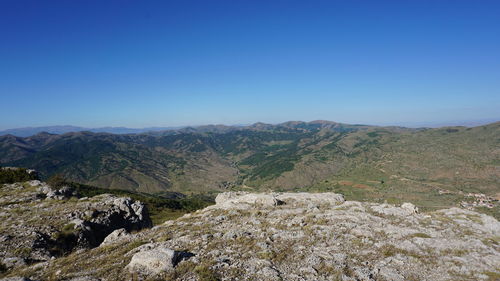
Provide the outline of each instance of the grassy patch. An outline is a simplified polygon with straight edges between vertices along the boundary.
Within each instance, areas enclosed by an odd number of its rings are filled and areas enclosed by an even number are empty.
[[[199,265],[195,267],[194,271],[199,279],[201,281],[217,281],[221,279],[218,276],[209,266],[205,265]]]
[[[380,250],[380,253],[385,257],[391,257],[397,255],[397,254],[408,255],[408,253],[406,250],[400,249],[391,244],[387,244],[383,246],[382,246]]]
[[[433,238],[429,235],[424,233],[415,233],[410,235],[413,239],[414,237],[421,238]]]
[[[493,246],[499,246],[500,244],[500,236],[495,236],[491,238],[486,238],[482,240],[483,244],[484,244],[490,247]]]
[[[500,274],[499,272],[495,272],[487,271],[488,272],[483,272],[483,274],[487,275],[489,279],[487,279],[493,281],[496,280],[494,281],[500,280]]]
[[[475,210],[477,211],[491,216],[498,220],[500,220],[500,205],[498,204],[492,208],[481,207],[477,207]]]
[[[153,225],[158,225],[163,223],[166,221],[170,220],[174,220],[180,217],[185,214],[186,214],[186,211],[166,208],[164,209],[160,209],[156,210],[153,212],[151,212],[150,217],[153,223]]]
[[[23,247],[19,248],[16,248],[13,252],[14,255],[24,258],[28,258],[30,255],[32,251],[33,250],[29,247]]]
[[[455,256],[456,257],[467,255],[468,251],[464,249],[447,249],[442,251],[441,250],[441,255]]]
[[[258,258],[261,259],[267,260],[271,260],[273,257],[274,256],[272,252],[268,251],[261,251],[263,252],[258,252],[257,255]]]

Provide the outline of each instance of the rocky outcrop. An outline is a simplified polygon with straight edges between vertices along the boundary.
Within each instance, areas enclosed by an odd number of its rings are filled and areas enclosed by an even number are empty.
[[[310,208],[322,206],[326,206],[331,207],[343,203],[345,200],[341,194],[329,193],[323,193],[319,194],[311,193],[275,193],[267,194],[261,193],[235,192],[226,192],[218,195],[215,200],[217,204],[212,208],[233,209],[245,209],[262,207],[265,208],[288,204],[288,207],[303,207],[305,206]]]
[[[119,230],[110,235],[107,246],[84,250],[77,255],[58,258],[55,262],[49,261],[38,271],[28,264],[19,272],[34,280],[45,280],[57,273],[58,279],[67,280],[82,276],[94,277],[104,280],[290,280],[370,280],[497,280],[500,273],[500,249],[497,242],[500,232],[500,223],[493,217],[468,210],[453,208],[430,212],[421,212],[412,204],[394,205],[347,201],[341,195],[330,193],[269,193],[255,194],[243,192],[219,194],[215,205],[132,235],[123,230]]]
[[[391,204],[385,204],[375,205],[371,207],[371,209],[379,214],[385,215],[398,216],[408,216],[413,215],[418,213],[418,208],[412,204],[410,203],[404,203],[399,207],[395,206]]]
[[[74,219],[68,223],[75,225],[73,228],[77,237],[76,247],[83,248],[95,247],[102,243],[107,236],[117,229],[123,229],[128,232],[145,228],[151,227],[152,223],[145,207],[141,202],[136,202],[129,198],[117,197],[106,194],[93,197],[93,200],[99,200],[99,203],[95,203],[92,209],[82,213],[77,213],[73,214]]]
[[[275,194],[254,194],[246,192],[226,192],[218,195],[215,200],[217,208],[224,208],[228,209],[235,208],[243,208],[241,209],[256,207],[256,206],[265,207],[271,207],[279,205],[283,202],[278,200]]]
[[[175,236],[161,247],[191,249],[197,258],[182,262],[192,263],[193,267],[208,264],[211,273],[223,279],[256,280],[419,280],[454,280],[466,277],[475,280],[487,280],[500,264],[499,251],[493,242],[500,233],[500,223],[493,218],[482,214],[459,209],[452,209],[426,214],[420,214],[417,207],[410,203],[405,203],[400,206],[345,201],[342,195],[330,193],[283,193],[255,194],[244,192],[231,192],[218,195],[215,205],[191,215],[187,215],[177,221],[167,223],[146,236],[161,238],[165,231]],[[167,268],[149,273],[157,275],[174,269]],[[142,274],[149,272],[143,269],[136,271]],[[134,271],[134,266],[127,269]]]
[[[141,230],[152,226],[146,207],[141,202],[126,198],[105,194],[89,198],[78,198],[76,190],[68,186],[59,189],[55,189],[45,183],[36,180],[23,183],[7,184],[1,186],[0,209],[0,264],[7,268],[14,268],[52,259],[66,254],[77,249],[85,249],[99,246],[109,234],[118,229],[122,229],[126,232]]]

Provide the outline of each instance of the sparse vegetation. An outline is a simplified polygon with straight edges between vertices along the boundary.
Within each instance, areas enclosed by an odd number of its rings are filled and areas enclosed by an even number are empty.
[[[79,192],[80,196],[91,197],[101,194],[113,194],[118,196],[127,197],[143,202],[148,208],[152,220],[154,224],[160,224],[167,220],[174,219],[186,213],[201,209],[214,203],[214,197],[207,195],[195,195],[182,198],[166,198],[150,194],[114,189],[105,189],[77,183],[65,181],[65,184],[73,187]]]
[[[350,200],[385,202],[397,204],[410,200],[426,211],[459,205],[464,196],[457,192],[482,193],[493,196],[497,193],[497,161],[493,150],[497,145],[499,123],[466,129],[452,127],[439,129],[418,129],[388,128],[326,123],[321,124],[298,122],[247,129],[235,129],[180,132],[176,134],[134,135],[125,136],[106,134],[86,134],[51,136],[48,142],[33,142],[34,147],[15,159],[4,157],[0,159],[0,164],[6,165],[31,167],[39,171],[43,178],[59,174],[71,181],[76,181],[107,188],[132,190],[139,193],[159,194],[163,197],[176,197],[174,191],[190,194],[206,194],[228,188],[235,189],[317,191],[329,191],[342,193]],[[492,208],[483,207],[478,210],[499,217],[497,206]],[[5,146],[3,153],[8,156],[10,146]],[[439,190],[446,190],[452,192],[440,194]],[[168,217],[178,215],[161,212]]]
[[[77,238],[74,232],[74,224],[66,224],[60,231],[55,233],[56,234],[52,237],[55,242],[53,246],[50,250],[51,254],[55,256],[61,256],[67,254],[76,246]]]
[[[61,174],[56,174],[52,176],[46,181],[47,183],[48,184],[54,188],[60,188],[64,186],[65,185],[69,184],[69,181]]]
[[[423,233],[415,233],[411,235],[411,237],[424,238],[431,238],[431,236],[427,234]]]
[[[217,281],[221,280],[219,278],[212,269],[205,265],[199,265],[195,267],[194,271],[197,275],[200,281]]]
[[[116,280],[184,280],[188,279],[205,280],[236,279],[241,276],[261,281],[263,276],[279,276],[284,279],[299,275],[308,280],[340,280],[345,277],[360,278],[370,266],[390,268],[389,272],[381,270],[374,276],[380,280],[395,270],[407,280],[421,280],[423,276],[462,276],[458,268],[469,267],[468,279],[477,279],[478,275],[495,276],[490,264],[482,262],[497,245],[496,237],[484,232],[489,226],[476,224],[476,214],[451,208],[452,213],[433,212],[428,215],[414,215],[410,217],[400,208],[400,213],[379,216],[374,220],[374,204],[349,202],[339,205],[326,204],[320,195],[317,200],[292,198],[279,207],[256,204],[252,207],[224,209],[211,208],[148,230],[144,230],[132,240],[62,255],[42,271],[34,272],[28,267],[12,270],[9,275],[37,276],[41,280],[54,280],[76,275],[80,272],[91,272],[94,277],[102,278],[117,276]],[[193,258],[180,262],[175,268],[144,279],[140,272],[131,272],[126,267],[135,251],[130,251],[145,243],[150,243],[154,247],[165,247],[195,254]],[[60,225],[59,240],[71,235],[75,225],[71,224]],[[467,246],[464,242],[480,239],[486,247]],[[472,222],[481,231],[467,231]],[[309,208],[309,204],[320,205],[321,209]],[[436,241],[440,241],[440,248],[434,249]],[[417,272],[410,267],[421,268],[423,272]],[[467,259],[471,264],[464,265],[463,259]],[[430,227],[433,232],[426,232]]]
[[[33,172],[28,172],[28,170],[24,168],[4,168],[0,167],[0,184],[29,181],[30,180],[34,180],[38,178],[37,174]]]
[[[488,276],[489,279],[487,280],[494,281],[500,280],[500,273],[498,272],[486,271],[488,272],[484,272],[484,274]]]

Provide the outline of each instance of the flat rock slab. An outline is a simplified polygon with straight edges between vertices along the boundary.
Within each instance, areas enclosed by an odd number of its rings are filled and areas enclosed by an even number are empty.
[[[261,208],[268,208],[286,204],[289,207],[314,207],[325,206],[329,207],[341,204],[345,201],[343,195],[334,193],[259,193],[237,192],[226,192],[218,195],[215,200],[216,202],[215,208],[228,209],[244,209],[260,207]]]

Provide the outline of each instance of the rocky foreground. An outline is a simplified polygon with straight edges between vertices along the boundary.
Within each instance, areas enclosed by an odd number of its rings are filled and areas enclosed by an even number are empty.
[[[258,194],[229,192],[218,195],[215,205],[152,228],[130,233],[130,229],[119,229],[109,234],[98,247],[83,247],[65,256],[25,264],[9,270],[5,276],[19,278],[10,280],[368,280],[497,280],[500,276],[500,223],[492,217],[472,211],[454,208],[428,213],[419,213],[416,207],[406,202],[401,206],[345,201],[342,195],[331,193],[288,193]],[[4,240],[2,248],[16,249],[17,245]],[[99,201],[99,198],[90,198],[77,203]]]
[[[136,202],[128,198],[124,198],[106,194],[89,198],[85,197],[80,198],[74,189],[67,186],[57,189],[37,180],[33,180],[24,183],[4,184],[0,190],[0,269],[6,271],[55,259],[66,255],[77,250],[89,249],[101,245],[105,239],[111,233],[117,229],[123,229],[129,231],[135,231],[152,226],[147,210],[141,202]]]

